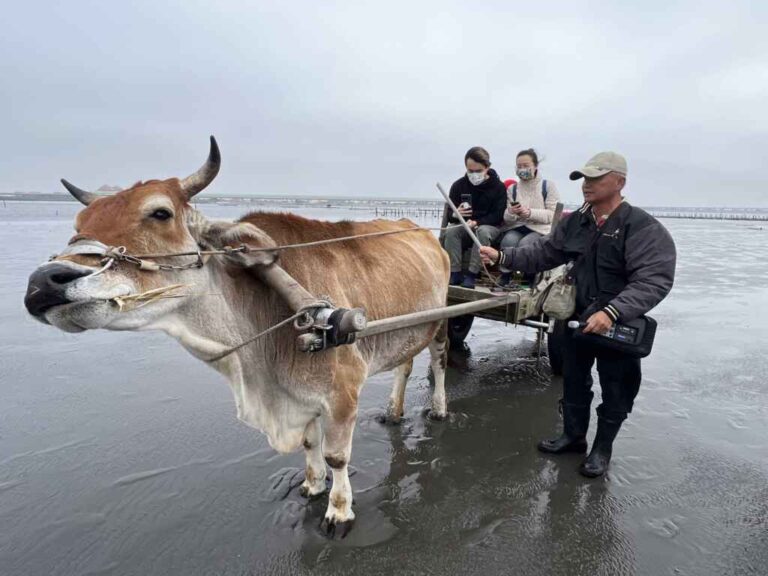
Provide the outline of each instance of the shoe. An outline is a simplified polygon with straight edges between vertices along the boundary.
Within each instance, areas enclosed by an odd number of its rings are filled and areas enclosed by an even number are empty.
[[[464,276],[463,282],[461,284],[462,287],[470,289],[474,289],[477,277],[477,274],[469,272]]]
[[[590,478],[595,478],[603,475],[608,470],[612,454],[612,445],[621,426],[621,421],[605,419],[600,417],[598,420],[598,427],[596,436],[591,451],[579,468],[579,473]]]
[[[546,439],[539,442],[537,446],[539,451],[552,454],[559,454],[571,452],[580,453],[586,452],[588,445],[586,439],[586,435],[589,423],[590,413],[590,405],[582,405],[563,404],[563,433],[559,437],[552,439]]]
[[[499,276],[498,281],[497,280],[498,285],[505,287],[509,285],[511,281],[512,275],[508,272],[504,272]]]
[[[451,272],[451,273],[449,281],[449,285],[453,286],[457,286],[461,284],[463,280],[463,276],[462,272]]]

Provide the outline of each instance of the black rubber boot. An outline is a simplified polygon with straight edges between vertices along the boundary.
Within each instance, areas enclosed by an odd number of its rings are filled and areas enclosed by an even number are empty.
[[[558,454],[571,452],[580,453],[586,452],[587,448],[586,433],[588,428],[590,415],[590,405],[583,406],[568,404],[563,404],[563,420],[564,422],[562,435],[554,439],[546,439],[539,442],[537,446],[539,451],[552,454]]]
[[[579,472],[584,476],[591,478],[595,478],[603,475],[608,469],[612,453],[612,445],[621,426],[622,420],[615,420],[599,417],[596,436],[591,451],[580,467]]]

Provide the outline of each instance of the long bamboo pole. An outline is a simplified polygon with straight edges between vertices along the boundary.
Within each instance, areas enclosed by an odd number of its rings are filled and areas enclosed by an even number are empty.
[[[482,248],[482,245],[471,227],[470,227],[448,195],[440,183],[438,182],[436,185],[441,194],[444,198],[449,206],[464,228],[473,242],[478,248]]]
[[[386,332],[410,327],[455,317],[509,304],[519,304],[520,294],[510,293],[503,296],[493,296],[485,299],[418,312],[378,320],[370,321],[365,329],[356,334],[357,339],[376,335]]]

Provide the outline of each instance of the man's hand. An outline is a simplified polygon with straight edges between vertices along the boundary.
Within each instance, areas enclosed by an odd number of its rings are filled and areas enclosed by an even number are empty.
[[[479,248],[481,259],[484,264],[494,264],[498,261],[500,252],[489,246],[483,246]]]
[[[472,214],[472,209],[471,207],[467,207],[463,204],[458,207],[458,212],[462,217],[467,218],[471,216]]]
[[[468,220],[467,223],[470,228],[473,229],[477,228],[478,224],[476,221],[472,220]]]
[[[603,334],[609,330],[613,324],[612,320],[604,311],[598,311],[589,317],[584,328],[583,328],[582,332],[586,334],[590,333],[599,334]]]

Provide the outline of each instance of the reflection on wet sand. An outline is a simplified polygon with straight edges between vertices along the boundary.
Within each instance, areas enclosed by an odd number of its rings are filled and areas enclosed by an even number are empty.
[[[616,523],[617,506],[603,482],[586,483],[576,472],[580,455],[552,458],[541,455],[535,448],[536,440],[559,426],[555,405],[559,396],[559,383],[550,386],[531,373],[515,387],[493,384],[509,379],[507,367],[483,374],[484,385],[478,395],[452,401],[450,419],[439,423],[415,416],[400,426],[385,427],[391,443],[390,469],[378,488],[385,495],[376,508],[385,514],[384,531],[390,523],[401,533],[419,532],[419,539],[399,538],[392,547],[397,549],[401,569],[414,570],[450,549],[453,561],[467,568],[476,564],[482,571],[508,568],[511,558],[520,572],[566,573],[574,563],[587,573],[597,573],[599,568],[632,564],[632,552]],[[345,555],[339,553],[327,567],[343,565]]]

